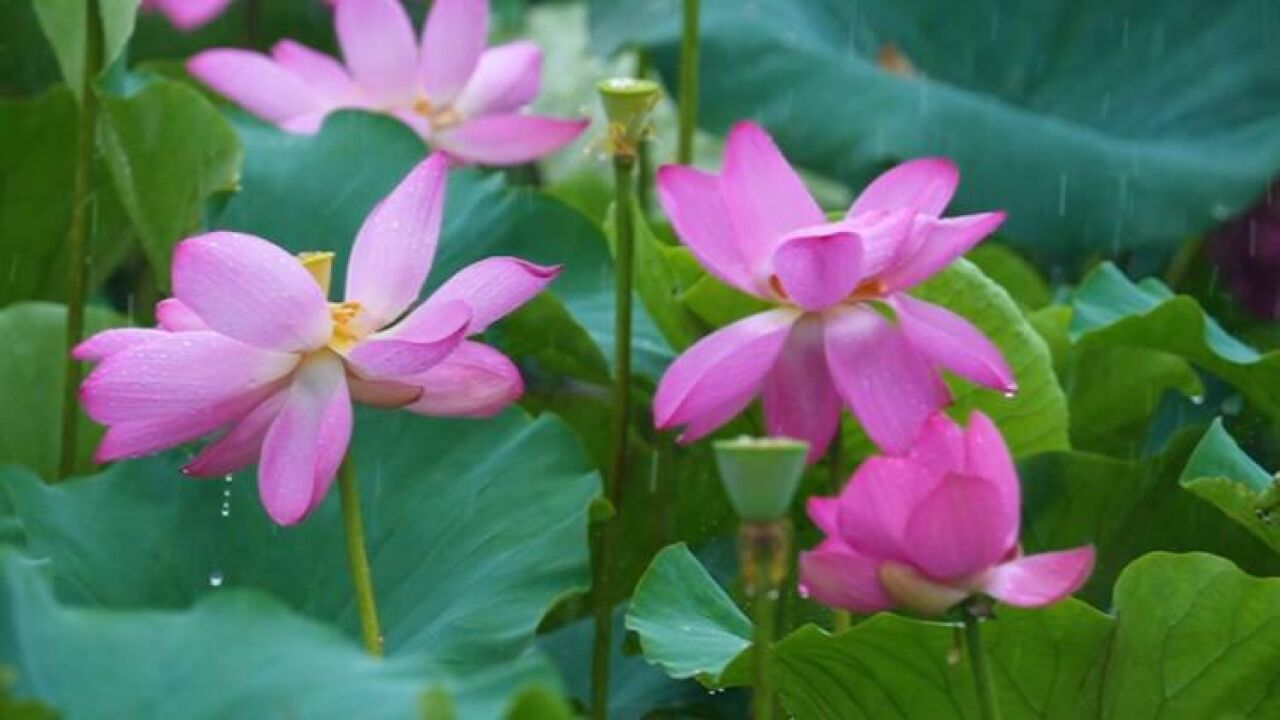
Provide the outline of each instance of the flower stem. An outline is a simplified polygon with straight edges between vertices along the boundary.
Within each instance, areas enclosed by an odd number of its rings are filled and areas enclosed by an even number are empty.
[[[595,629],[592,658],[592,717],[607,718],[612,619],[610,587],[615,560],[618,528],[623,510],[622,503],[629,450],[630,384],[634,238],[633,215],[635,158],[629,153],[619,153],[614,156],[616,245],[615,282],[615,331],[612,415],[612,456],[605,491],[616,512],[615,516],[604,522],[596,531],[596,549],[593,566],[593,609]]]
[[[348,455],[339,468],[339,488],[349,569],[361,625],[361,634],[366,651],[372,656],[382,656],[383,644],[377,613],[376,603],[370,568],[366,550],[355,468]]]
[[[983,720],[1001,720],[993,683],[985,651],[982,644],[980,625],[983,620],[980,613],[966,612],[964,624],[964,640],[981,712]]]
[[[679,130],[677,160],[680,164],[691,164],[693,155],[693,139],[698,99],[699,0],[683,0],[683,19],[679,79]]]
[[[763,522],[744,522],[739,533],[740,565],[743,569],[744,588],[750,601],[754,627],[753,648],[753,684],[752,719],[757,720],[770,720],[774,717],[776,701],[772,683],[771,651],[775,635],[781,582],[789,573],[790,529],[785,519]]]
[[[84,307],[87,290],[87,253],[93,178],[94,141],[97,111],[96,97],[93,86],[101,67],[102,28],[97,0],[89,0],[85,5],[85,55],[82,72],[78,113],[77,152],[72,191],[72,211],[68,231],[67,247],[68,251],[67,308],[65,331],[66,354],[65,358],[59,472],[59,479],[75,473],[78,447],[77,434],[80,419],[76,394],[82,375],[82,365],[69,354],[84,336]]]

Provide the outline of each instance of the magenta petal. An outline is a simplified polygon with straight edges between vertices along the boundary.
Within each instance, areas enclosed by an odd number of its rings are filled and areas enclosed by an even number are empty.
[[[1045,553],[1023,557],[998,565],[988,575],[981,590],[1006,604],[1023,607],[1040,607],[1062,600],[1078,590],[1085,583],[1092,571],[1095,559],[1095,553],[1092,545],[1070,550]]]
[[[172,283],[175,296],[217,332],[261,348],[286,352],[302,352],[322,347],[330,337],[332,325],[325,296],[313,278],[293,255],[266,241],[251,235],[227,232],[213,232],[184,240],[175,248],[172,269]]]
[[[422,394],[422,389],[414,385],[394,381],[378,381],[366,380],[350,374],[347,378],[350,393],[353,401],[374,407],[385,408],[400,408],[417,400]]]
[[[787,296],[803,309],[815,312],[820,311],[847,298],[853,291],[862,277],[862,245],[859,236],[847,232],[813,235],[800,231],[782,242],[772,256],[773,270]]]
[[[449,356],[467,335],[471,314],[465,303],[455,301],[443,308],[434,326],[420,328],[420,332],[412,336],[405,334],[377,334],[359,343],[346,355],[346,359],[360,378],[375,380],[391,380],[405,378],[425,372]]]
[[[360,302],[361,311],[356,318],[364,332],[380,329],[396,318],[416,300],[433,263],[439,236],[447,181],[448,159],[437,153],[431,155],[409,172],[396,188],[372,210],[360,229],[353,246],[346,276],[346,300]]]
[[[982,476],[986,476],[983,472],[972,471],[966,461],[967,455],[966,436],[960,427],[943,412],[936,412],[928,421],[907,454],[908,458],[940,475],[950,472],[959,472]]]
[[[209,434],[225,424],[234,422],[276,389],[281,383],[275,383],[213,404],[194,406],[188,410],[170,415],[114,424],[109,427],[95,453],[95,462],[102,463],[139,457],[190,442]]]
[[[176,416],[200,408],[209,407],[269,385],[292,371],[299,361],[297,355],[262,350],[211,332],[195,331],[180,333],[169,333],[141,345],[134,346],[112,355],[100,363],[81,385],[80,398],[87,414],[98,423],[110,424]]]
[[[481,343],[464,341],[453,354],[427,372],[412,379],[420,391],[419,397],[404,409],[427,416],[483,418],[493,416],[517,400],[523,392],[524,386],[519,371],[505,355]]]
[[[840,538],[838,523],[839,499],[834,497],[811,496],[807,501],[805,507],[807,514],[816,527],[829,537]]]
[[[116,353],[161,337],[167,334],[163,330],[140,328],[118,328],[99,332],[78,344],[70,353],[75,359],[87,362],[98,362]]]
[[[825,317],[826,357],[837,390],[850,406],[870,438],[882,449],[891,454],[901,454],[907,451],[930,416],[950,401],[949,392],[930,363],[910,345],[902,331],[873,310],[864,306],[829,312]]]
[[[168,19],[176,28],[186,31],[192,30],[208,23],[223,12],[232,0],[160,0],[154,4]]]
[[[484,332],[490,325],[530,300],[549,284],[559,272],[559,267],[540,266],[517,258],[507,257],[492,257],[474,263],[460,270],[436,290],[431,297],[393,328],[394,334],[412,337],[418,333],[420,327],[434,325],[436,316],[446,305],[462,302],[471,310],[471,321],[467,335]]]
[[[288,391],[288,397],[264,436],[259,467],[259,495],[267,512],[278,525],[296,524],[319,503],[346,451],[351,431],[351,407],[341,361],[329,352],[314,356],[301,366]]]
[[[916,225],[911,232],[919,236],[912,240],[913,252],[899,259],[880,277],[886,286],[895,290],[906,290],[936,274],[960,257],[997,228],[1004,220],[1005,212],[994,212],[940,219],[917,216]]]
[[[853,475],[840,495],[837,516],[839,535],[850,546],[867,555],[903,563],[911,562],[903,537],[907,523],[916,504],[938,484],[940,476],[905,458],[874,456],[863,463]]]
[[[287,387],[261,401],[229,428],[221,437],[210,443],[189,463],[182,469],[185,474],[198,477],[214,477],[229,474],[254,463],[258,459],[266,432],[286,402],[289,392]]]
[[[158,302],[155,308],[155,314],[158,325],[165,330],[172,331],[209,330],[208,325],[193,311],[187,306],[175,298],[168,298]]]
[[[336,10],[335,29],[346,63],[355,79],[371,100],[383,105],[406,105],[415,101],[418,90],[418,49],[410,18],[399,0],[339,0]]]
[[[474,72],[452,106],[464,117],[516,112],[535,100],[539,90],[542,64],[541,49],[532,41],[517,41],[489,49],[482,54]]]
[[[769,436],[797,438],[809,443],[808,462],[814,462],[825,452],[837,430],[841,403],[827,368],[823,339],[822,320],[813,316],[804,316],[795,324],[780,355],[765,379],[763,387],[763,403],[766,426]]]
[[[232,49],[214,49],[198,53],[187,62],[187,70],[191,75],[254,115],[271,122],[279,124],[292,118],[322,109],[321,101],[313,89],[297,75],[282,67],[265,55],[252,51]]]
[[[999,492],[1002,504],[1000,512],[1003,516],[1010,516],[1016,519],[1009,529],[1004,544],[1008,547],[1016,546],[1020,525],[1021,494],[1017,471],[1005,441],[994,423],[983,413],[974,411],[969,420],[969,428],[964,432],[965,454],[965,474],[986,478],[992,482]]]
[[[984,334],[963,318],[939,306],[899,293],[892,297],[891,304],[897,312],[899,325],[910,343],[933,363],[977,384],[1008,393],[1017,390],[1014,377],[1001,352]]]
[[[751,316],[727,326],[703,338],[674,360],[661,379],[653,403],[655,424],[660,429],[693,423],[706,414],[713,414],[724,421],[743,408],[757,394],[766,375],[773,366],[785,343],[791,327],[799,319],[799,312],[787,309],[777,309]]]
[[[520,164],[534,160],[551,153],[573,141],[589,124],[588,120],[566,119],[520,114],[485,115],[466,120],[459,125],[437,132],[432,139],[437,147],[463,162],[499,166]]]
[[[941,215],[954,194],[959,182],[958,169],[949,159],[938,157],[926,157],[905,162],[883,173],[868,185],[851,206],[848,215],[852,216],[873,211],[890,211],[906,208],[935,217]]]
[[[879,561],[860,554],[846,547],[824,544],[815,550],[801,553],[799,559],[799,574],[800,592],[825,605],[861,614],[868,614],[891,608],[893,604],[883,591],[878,576]]]
[[[726,140],[721,178],[726,205],[744,256],[753,267],[759,267],[768,261],[784,235],[799,228],[824,224],[825,216],[797,175],[765,131],[752,122],[740,122],[731,129]]]
[[[656,176],[658,198],[678,237],[707,271],[725,283],[756,296],[764,296],[761,279],[736,238],[731,222],[726,222],[729,212],[723,196],[720,180],[715,176],[690,167],[667,164],[659,169]]]
[[[428,98],[433,104],[442,105],[451,103],[463,89],[475,70],[486,45],[489,13],[487,0],[434,0],[425,23],[419,64],[422,83]]]
[[[294,41],[285,39],[278,42],[272,47],[271,54],[278,64],[302,79],[311,87],[323,105],[333,107],[355,103],[359,95],[356,85],[347,69],[335,59]]]
[[[913,565],[935,580],[951,580],[991,568],[1013,548],[1009,543],[1011,527],[1016,532],[1019,517],[1003,503],[1000,489],[989,479],[969,475],[947,474],[913,509],[904,530],[903,543]]]

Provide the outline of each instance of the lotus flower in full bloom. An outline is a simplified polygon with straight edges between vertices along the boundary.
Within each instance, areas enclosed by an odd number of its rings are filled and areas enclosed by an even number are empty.
[[[1015,606],[1036,607],[1058,601],[1076,591],[1090,575],[1095,555],[1092,546],[1022,557],[1018,544],[1020,521],[1020,491],[1016,471],[1002,437],[987,416],[975,412],[966,431],[940,412],[929,420],[918,441],[905,457],[873,457],[859,467],[838,498],[811,498],[806,510],[827,537],[816,549],[800,554],[800,589],[822,603],[864,614],[899,606],[936,616],[978,592]]]
[[[212,49],[197,54],[188,63],[189,73],[250,112],[291,132],[316,133],[327,113],[351,107],[390,114],[411,127],[432,146],[447,153],[456,161],[497,165],[519,164],[541,157],[573,141],[587,125],[587,120],[543,117],[522,112],[535,98],[540,87],[541,51],[532,41],[517,41],[485,50],[489,14],[487,0],[435,0],[427,18],[419,48],[409,16],[397,0],[337,0],[334,21],[345,64],[290,40],[278,42],[269,55],[238,49]]]
[[[225,10],[230,4],[232,0],[141,0],[141,9],[157,11],[163,14],[171,24],[182,30],[193,30],[213,20]]]
[[[343,302],[326,302],[332,253],[293,255],[261,238],[232,232],[214,232],[186,239],[175,248],[172,272],[173,296],[157,306],[158,329],[116,329],[98,333],[74,349],[76,358],[99,363],[80,388],[80,399],[89,417],[109,427],[95,457],[100,462],[139,456],[219,433],[183,470],[195,476],[220,476],[257,462],[260,497],[268,513],[280,525],[299,522],[322,501],[345,454],[352,429],[352,401],[432,415],[480,417],[496,413],[519,396],[524,387],[516,367],[496,349],[467,339],[531,298],[550,282],[558,270],[507,257],[486,258],[461,270],[411,311],[430,269],[440,229],[448,160],[435,153],[413,170],[368,216],[352,246]]]
[[[911,160],[882,174],[859,195],[843,218],[830,223],[764,130],[745,121],[732,128],[725,146],[723,171],[717,176],[684,166],[664,166],[657,175],[658,196],[680,239],[708,272],[732,287],[779,306],[727,326],[702,339],[674,361],[661,380],[653,404],[658,428],[684,426],[682,441],[692,441],[720,427],[761,394],[768,433],[808,441],[811,461],[823,453],[836,431],[842,403],[850,407],[872,440],[890,454],[907,450],[928,417],[951,400],[938,370],[945,369],[982,385],[1011,394],[1017,386],[998,349],[966,320],[943,308],[909,296],[906,291],[944,268],[1003,222],[1002,211],[941,218],[959,182],[955,165],[942,158]]]

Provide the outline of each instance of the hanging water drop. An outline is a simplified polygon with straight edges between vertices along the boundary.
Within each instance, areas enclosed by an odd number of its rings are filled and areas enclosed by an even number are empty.
[[[210,587],[215,588],[221,587],[224,581],[223,572],[215,570],[209,576],[208,580]]]

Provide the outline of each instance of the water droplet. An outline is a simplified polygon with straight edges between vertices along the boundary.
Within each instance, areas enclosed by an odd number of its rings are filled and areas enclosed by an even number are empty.
[[[1192,403],[1196,405],[1200,405],[1204,403],[1205,399],[1204,395],[1194,395],[1189,398]]]
[[[1017,395],[1017,389],[1002,391],[1002,396],[1007,399],[1014,399]]]
[[[215,588],[221,587],[224,581],[223,573],[216,570],[210,574],[208,580],[210,587]]]

